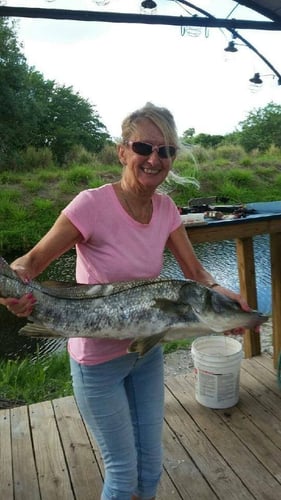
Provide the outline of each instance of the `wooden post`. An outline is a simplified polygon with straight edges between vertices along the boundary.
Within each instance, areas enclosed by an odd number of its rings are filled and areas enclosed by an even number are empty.
[[[281,260],[280,256],[281,246],[281,232],[278,233],[270,234],[271,265],[272,298],[272,320],[273,342],[273,349],[274,367],[277,368],[278,361],[279,355],[281,351],[281,309],[280,305],[281,291]]]
[[[257,298],[256,285],[255,268],[253,244],[253,239],[250,237],[246,238],[236,239],[237,262],[240,284],[240,291],[248,303],[251,308],[256,309],[257,307]],[[248,358],[260,354],[261,350],[260,345],[260,337],[258,333],[253,330],[246,329],[244,336],[244,347],[245,357]]]

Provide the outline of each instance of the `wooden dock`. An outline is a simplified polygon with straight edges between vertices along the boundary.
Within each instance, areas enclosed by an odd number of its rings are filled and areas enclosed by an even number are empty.
[[[281,394],[272,360],[269,356],[264,355],[242,361],[240,388],[240,398],[237,406],[226,410],[212,410],[197,403],[194,396],[194,378],[192,373],[166,378],[166,411],[164,437],[164,470],[157,500],[195,500],[232,499],[239,500],[275,500],[281,497]],[[96,444],[90,437],[78,411],[73,396],[0,411],[0,500],[99,500],[102,486],[103,468]]]

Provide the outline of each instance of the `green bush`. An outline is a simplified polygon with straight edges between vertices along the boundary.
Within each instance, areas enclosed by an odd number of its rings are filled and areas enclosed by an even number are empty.
[[[214,151],[217,158],[221,158],[226,159],[233,161],[241,161],[241,159],[245,156],[245,152],[243,148],[241,146],[237,145],[222,145],[217,147]]]
[[[28,171],[33,170],[39,168],[48,168],[52,167],[53,163],[53,159],[51,150],[48,147],[36,149],[35,147],[31,146],[21,153],[21,170]]]
[[[69,170],[65,173],[65,179],[66,181],[75,185],[83,184],[87,186],[94,175],[93,168],[89,166],[81,166],[75,165]]]
[[[74,145],[70,151],[65,155],[64,165],[66,166],[70,166],[74,164],[78,164],[83,165],[93,164],[95,161],[95,155],[92,153],[88,151],[81,145]]]
[[[255,181],[255,176],[253,171],[243,169],[243,170],[238,168],[234,168],[229,171],[226,178],[233,182],[236,186],[248,186],[253,185],[254,179]]]
[[[117,153],[116,144],[112,144],[106,143],[106,144],[102,150],[98,153],[96,153],[95,158],[97,163],[99,163],[103,165],[112,165],[120,163],[118,157]]]

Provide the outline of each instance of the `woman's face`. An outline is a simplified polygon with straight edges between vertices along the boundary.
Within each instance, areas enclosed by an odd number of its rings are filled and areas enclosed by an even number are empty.
[[[146,155],[139,154],[132,149],[132,142],[140,142],[152,145],[153,146],[164,146],[164,138],[160,130],[148,119],[144,119],[138,123],[136,128],[129,140],[129,144],[119,146],[118,151],[120,161],[125,168],[123,174],[123,175],[130,184],[130,185],[154,189],[164,181],[170,169],[175,158],[175,154],[167,158],[163,158],[158,153],[157,148],[153,150],[150,154]],[[173,143],[171,146],[175,146]]]

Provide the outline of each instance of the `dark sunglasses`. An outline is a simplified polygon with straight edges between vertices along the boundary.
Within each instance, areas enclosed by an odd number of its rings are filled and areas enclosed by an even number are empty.
[[[176,152],[177,148],[175,146],[169,145],[158,146],[138,141],[127,141],[125,144],[130,146],[135,153],[144,156],[149,156],[151,155],[153,151],[157,151],[158,154],[160,158],[165,159],[172,157],[176,154]]]

